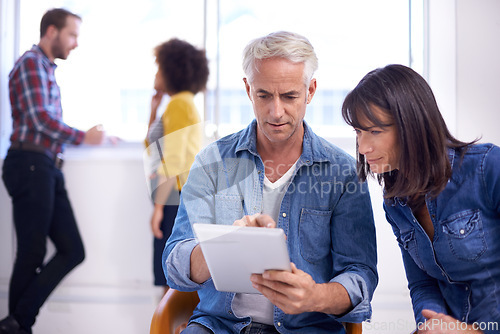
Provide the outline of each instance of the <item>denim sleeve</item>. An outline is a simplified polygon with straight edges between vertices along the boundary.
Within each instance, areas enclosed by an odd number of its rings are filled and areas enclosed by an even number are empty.
[[[335,282],[341,284],[348,292],[351,302],[354,307],[351,311],[337,318],[337,321],[344,322],[359,323],[370,318],[371,316],[371,306],[370,304],[371,298],[367,298],[366,296],[370,295],[366,282],[361,276],[353,273],[345,273],[337,276],[329,282]]]
[[[338,202],[333,211],[331,236],[334,264],[334,271],[338,273],[331,281],[340,283],[346,288],[354,309],[340,317],[338,321],[358,323],[371,318],[371,301],[375,289],[378,283],[376,241],[376,235],[370,198],[367,182],[360,183],[356,176],[352,175],[351,179],[347,182]]]
[[[190,259],[191,253],[197,243],[191,225],[193,223],[213,223],[214,219],[214,202],[213,198],[214,188],[212,179],[207,171],[211,168],[211,164],[205,163],[198,155],[189,173],[188,179],[181,192],[181,199],[173,229],[171,234],[165,246],[162,259],[164,272],[169,286],[182,291],[190,291],[199,289],[204,286],[190,280]]]
[[[199,243],[194,239],[187,239],[177,244],[164,262],[164,271],[167,278],[167,284],[174,289],[184,291],[193,291],[202,288],[205,284],[198,284],[190,279],[190,261],[186,260],[186,254],[190,255],[195,246]]]
[[[417,266],[411,257],[411,255],[399,244],[409,287],[416,324],[422,323],[426,320],[421,313],[423,309],[429,309],[439,313],[447,314],[447,311],[444,298],[442,295],[436,280],[428,275]],[[387,220],[391,225],[395,235],[399,240],[399,230],[388,214],[385,215]]]
[[[485,155],[483,163],[483,186],[486,192],[487,197],[490,201],[490,205],[495,209],[500,218],[500,168],[497,167],[500,165],[500,147],[496,146],[492,146],[492,149]]]
[[[497,166],[500,166],[500,147],[493,145],[491,149],[485,156],[483,163],[483,186],[486,192],[486,198],[490,200],[490,204],[494,211],[496,211],[498,215],[497,217],[500,219],[500,168]],[[500,313],[500,303],[497,303],[497,314]],[[500,320],[496,319],[494,320],[498,322]],[[491,332],[485,331],[486,334]]]

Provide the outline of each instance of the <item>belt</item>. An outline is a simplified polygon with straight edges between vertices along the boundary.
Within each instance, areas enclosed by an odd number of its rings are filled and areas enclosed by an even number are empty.
[[[25,142],[13,141],[10,146],[10,150],[14,150],[32,152],[41,153],[45,155],[49,158],[54,161],[56,167],[60,169],[63,164],[63,160],[62,153],[55,153],[48,149],[30,142]]]

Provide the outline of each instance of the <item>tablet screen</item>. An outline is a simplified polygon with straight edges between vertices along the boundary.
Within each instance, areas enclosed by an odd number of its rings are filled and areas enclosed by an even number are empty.
[[[216,289],[222,291],[244,293],[259,293],[251,284],[250,277],[251,273],[262,273],[266,270],[284,270],[291,271],[290,262],[284,231],[280,228],[270,228],[209,224],[192,224],[195,234],[199,242]]]

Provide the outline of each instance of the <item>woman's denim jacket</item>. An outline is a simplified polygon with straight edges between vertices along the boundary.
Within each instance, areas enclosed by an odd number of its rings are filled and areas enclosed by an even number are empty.
[[[304,121],[303,151],[298,161],[295,173],[281,204],[280,216],[277,226],[285,231],[291,261],[308,274],[318,283],[337,282],[345,287],[354,306],[353,310],[341,316],[318,313],[286,314],[278,308],[274,307],[274,325],[280,333],[344,333],[341,322],[361,322],[371,317],[370,301],[377,283],[375,228],[367,185],[358,183],[354,159],[339,149],[314,134]],[[200,301],[191,319],[204,325],[216,333],[238,333],[252,321],[250,317],[237,318],[231,308],[234,293],[220,292],[215,289],[211,278],[201,285],[190,280],[190,254],[197,243],[191,228],[191,223],[231,224],[246,214],[261,213],[264,175],[264,165],[256,149],[256,124],[255,120],[246,129],[215,142],[198,154],[192,167],[187,182],[182,191],[181,201],[172,234],[166,245],[163,256],[164,269],[169,287],[186,291],[198,290]]]
[[[460,152],[450,149],[449,157],[452,167],[452,175],[446,187],[436,198],[426,197],[426,202],[434,228],[434,236],[432,242],[418,222],[403,199],[397,198],[393,201],[384,203],[386,216],[392,227],[401,249],[417,324],[426,321],[421,314],[422,309],[429,309],[451,315],[458,320],[472,324],[476,322],[484,328],[491,322],[498,322],[490,325],[491,331],[485,330],[486,333],[500,333],[499,325],[500,317],[500,148],[491,144],[479,144],[469,147],[462,159]]]

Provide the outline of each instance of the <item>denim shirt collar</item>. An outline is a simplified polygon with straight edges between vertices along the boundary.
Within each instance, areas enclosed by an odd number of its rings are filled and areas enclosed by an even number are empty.
[[[303,120],[304,132],[302,152],[296,167],[298,168],[303,165],[310,166],[315,162],[324,162],[332,160],[327,156],[325,150],[322,149],[322,145],[319,138],[311,129],[307,122]],[[236,152],[247,150],[248,151],[255,156],[259,156],[256,145],[257,121],[254,119],[248,127],[243,130],[236,147]]]

